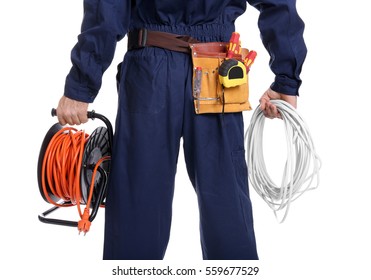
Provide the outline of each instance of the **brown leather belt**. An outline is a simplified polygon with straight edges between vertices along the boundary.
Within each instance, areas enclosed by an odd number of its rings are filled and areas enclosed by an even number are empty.
[[[180,35],[164,32],[156,31],[152,31],[145,29],[137,29],[128,32],[128,50],[138,49],[145,47],[157,47],[179,52],[190,53],[190,43],[197,43],[198,41],[190,36],[186,35]]]

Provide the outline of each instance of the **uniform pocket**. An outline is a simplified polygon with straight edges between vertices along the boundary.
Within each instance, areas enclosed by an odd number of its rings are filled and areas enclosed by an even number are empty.
[[[120,104],[124,110],[131,113],[150,114],[155,114],[159,112],[164,108],[165,103],[167,76],[166,59],[164,56],[143,55],[137,55],[141,52],[133,52],[127,54],[124,62],[122,66],[120,93]]]

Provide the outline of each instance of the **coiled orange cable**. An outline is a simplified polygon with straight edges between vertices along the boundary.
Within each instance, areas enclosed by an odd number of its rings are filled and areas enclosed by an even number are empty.
[[[89,194],[84,211],[81,210],[81,204],[84,203],[81,196],[80,175],[81,168],[84,150],[85,145],[89,137],[89,135],[72,127],[64,127],[55,134],[50,141],[47,148],[43,159],[42,170],[42,187],[45,197],[49,203],[59,207],[67,207],[76,205],[81,219],[78,223],[78,230],[84,232],[85,234],[89,231],[91,223],[89,220],[90,214],[90,208],[93,192],[96,173],[99,166],[105,161],[111,158],[108,156],[102,157],[95,165],[92,175]],[[49,191],[54,196],[67,203],[60,204],[54,201],[50,196]],[[46,181],[50,189],[48,192]]]

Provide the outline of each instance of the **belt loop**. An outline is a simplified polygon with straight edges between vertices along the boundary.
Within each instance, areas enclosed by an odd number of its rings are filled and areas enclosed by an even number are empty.
[[[147,29],[143,28],[142,27],[139,31],[139,37],[138,35],[139,39],[138,37],[139,40],[138,41],[139,47],[145,47],[147,43],[148,33]]]

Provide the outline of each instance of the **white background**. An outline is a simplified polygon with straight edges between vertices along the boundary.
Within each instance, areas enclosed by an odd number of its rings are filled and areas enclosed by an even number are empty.
[[[118,265],[125,267],[132,265],[145,267],[170,265],[183,268],[204,267],[210,265],[258,265],[261,271],[256,279],[369,279],[371,255],[370,228],[370,140],[369,125],[370,86],[369,68],[371,64],[368,26],[370,22],[367,1],[357,1],[353,4],[345,0],[311,1],[297,1],[298,11],[306,24],[305,39],[309,50],[302,74],[303,83],[300,93],[298,110],[308,124],[318,152],[323,162],[319,188],[305,194],[292,205],[286,221],[280,225],[265,202],[251,189],[259,254],[261,260],[256,262],[202,262],[199,240],[196,197],[186,175],[182,152],[180,156],[176,186],[172,232],[165,261],[159,262],[102,262],[104,208],[100,211],[88,234],[78,236],[76,228],[48,225],[38,221],[38,215],[52,206],[41,198],[38,187],[36,170],[40,146],[48,129],[57,121],[50,116],[50,109],[56,106],[63,91],[65,77],[70,67],[69,54],[79,32],[82,15],[82,1],[70,0],[59,1],[41,0],[21,1],[1,1],[0,8],[1,49],[0,56],[1,75],[0,80],[1,160],[0,165],[1,203],[0,274],[2,279],[20,279],[28,276],[40,279],[76,279],[85,275],[110,278],[112,268]],[[268,66],[268,56],[260,41],[257,23],[258,12],[249,6],[246,13],[237,22],[243,45],[259,53],[250,75],[251,104],[256,108],[260,96],[272,81],[273,77]],[[100,94],[91,108],[105,115],[114,123],[116,107],[115,69],[125,52],[125,39],[118,46],[114,62],[105,75]],[[281,153],[265,155],[273,173],[279,174],[283,142],[272,137],[267,144]],[[59,209],[55,215],[77,220],[77,209]],[[283,128],[279,121],[269,128],[278,131]],[[245,115],[247,127],[252,113],[248,111]],[[93,121],[93,127],[97,126],[99,121]]]

